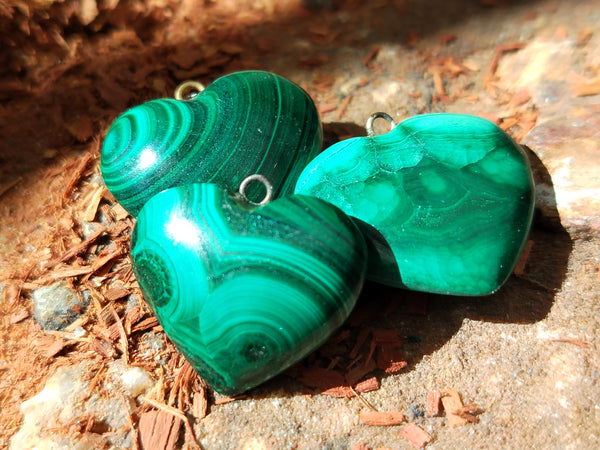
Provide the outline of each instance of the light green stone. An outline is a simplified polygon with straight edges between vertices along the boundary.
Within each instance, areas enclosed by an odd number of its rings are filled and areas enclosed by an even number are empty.
[[[459,295],[484,295],[496,291],[510,275],[526,241],[531,224],[534,205],[533,181],[527,158],[520,147],[506,133],[489,121],[475,116],[452,114],[426,114],[405,120],[388,133],[379,136],[354,138],[337,143],[316,157],[303,171],[296,186],[296,193],[316,196],[337,206],[356,220],[366,237],[369,253],[368,278],[388,285],[429,292]]]
[[[170,339],[207,383],[219,392],[229,395],[240,393],[278,374],[316,349],[344,322],[353,308],[363,283],[366,269],[366,250],[363,238],[355,224],[335,206],[314,197],[294,195],[278,199],[261,207],[256,207],[212,184],[193,184],[166,190],[149,200],[139,214],[132,238],[132,266],[144,295]]]

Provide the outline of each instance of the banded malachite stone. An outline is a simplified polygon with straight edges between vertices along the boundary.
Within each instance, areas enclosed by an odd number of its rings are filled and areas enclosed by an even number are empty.
[[[363,238],[355,224],[335,206],[314,197],[290,195],[258,208],[213,184],[193,184],[169,189],[150,199],[140,212],[132,237],[132,266],[145,298],[169,337],[207,383],[221,393],[232,395],[245,391],[276,375],[320,346],[344,321],[352,310],[363,283],[366,269],[366,250]]]
[[[527,159],[521,148],[506,133],[489,121],[473,116],[453,114],[425,114],[405,120],[388,133],[379,136],[354,138],[337,143],[316,157],[303,171],[296,186],[296,193],[316,196],[337,206],[357,221],[366,236],[369,253],[368,278],[388,285],[435,293],[462,295],[484,295],[496,291],[510,275],[526,241],[532,219],[534,196],[532,176]]]
[[[259,71],[236,72],[219,78],[191,100],[160,99],[150,101],[126,111],[112,124],[104,141],[101,153],[101,169],[107,188],[127,211],[135,216],[147,200],[164,189],[194,182],[213,182],[235,191],[243,179],[252,174],[259,173],[267,177],[273,185],[275,197],[292,193],[298,176],[306,164],[320,151],[322,143],[322,128],[314,103],[308,94],[297,85],[277,75]],[[261,196],[261,185],[254,185],[247,194],[251,200]]]

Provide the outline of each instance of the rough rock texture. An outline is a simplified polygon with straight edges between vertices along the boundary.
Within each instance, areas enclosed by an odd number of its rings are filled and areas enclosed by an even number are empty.
[[[539,115],[536,127],[523,139],[522,143],[532,148],[550,173],[551,183],[539,183],[538,188],[538,204],[543,214],[548,215],[553,209],[557,210],[561,223],[572,236],[583,236],[597,235],[600,231],[600,102],[597,94],[593,96],[593,81],[587,73],[600,65],[600,40],[597,35],[583,46],[578,44],[577,36],[569,37],[558,43],[555,39],[540,38],[533,41],[524,49],[505,58],[499,68],[499,73],[503,83],[519,86],[529,92],[532,101],[539,106]]]
[[[48,286],[38,288],[32,292],[32,298],[34,305],[34,317],[44,330],[62,330],[78,318],[80,314],[84,312],[88,305],[89,300],[86,301],[83,296],[79,298],[77,292],[73,291],[65,282],[58,282]]]
[[[74,448],[100,448],[107,440],[98,433],[83,433],[82,442],[49,435],[31,422],[30,408],[21,418],[18,405],[37,395],[55,371],[81,370],[80,358],[100,355],[105,366],[124,352],[165,381],[156,398],[185,412],[202,446],[209,449],[250,448],[352,448],[355,444],[396,449],[413,448],[400,436],[404,426],[378,427],[360,424],[360,410],[367,408],[355,397],[334,398],[302,385],[295,371],[286,372],[233,402],[194,387],[194,410],[184,389],[170,397],[182,363],[146,309],[125,308],[127,295],[139,294],[128,271],[127,241],[132,222],[102,189],[97,159],[99,143],[110,122],[126,108],[152,98],[170,96],[178,82],[196,77],[206,84],[223,74],[245,68],[271,70],[296,82],[310,92],[322,116],[327,145],[364,132],[364,120],[375,111],[386,111],[398,121],[419,113],[441,111],[481,115],[495,122],[528,147],[537,182],[538,210],[527,259],[497,295],[473,299],[430,296],[368,286],[350,319],[372,329],[393,329],[400,337],[407,366],[393,375],[375,369],[381,388],[360,395],[381,412],[400,412],[434,438],[427,448],[600,448],[600,245],[598,195],[598,119],[600,100],[600,11],[597,0],[464,1],[460,0],[306,1],[311,11],[298,7],[298,2],[261,0],[98,2],[57,2],[48,13],[47,2],[19,2],[21,8],[0,8],[2,51],[0,56],[0,311],[0,448],[23,426],[34,433],[32,440],[51,438]],[[33,310],[31,291],[60,279],[68,279],[78,288],[93,288],[94,301],[79,325],[86,334],[42,332],[29,313]],[[457,389],[465,404],[477,403],[479,422],[450,428],[447,417],[423,415],[429,390]],[[56,266],[50,264],[103,228],[110,229],[75,256]],[[344,370],[334,355],[327,359],[318,351],[301,364]],[[63,410],[83,413],[82,400],[67,395]],[[167,424],[182,446],[191,439],[173,420]],[[120,398],[113,396],[109,408],[126,412]],[[107,391],[101,383],[92,390],[90,400]],[[157,409],[147,406],[147,418],[158,417]],[[141,420],[134,419],[134,428],[142,435]],[[86,429],[75,422],[75,432]]]
[[[62,448],[76,449],[103,448],[107,443],[120,448],[132,447],[132,438],[129,427],[128,416],[136,407],[135,398],[153,386],[154,382],[147,372],[137,367],[129,367],[121,360],[117,360],[109,366],[106,379],[102,386],[103,394],[92,390],[90,384],[95,373],[90,371],[95,367],[91,361],[84,361],[75,365],[59,368],[53,376],[49,378],[41,392],[35,396],[22,403],[23,422],[21,428],[11,439],[9,448],[13,450]],[[77,427],[85,428],[89,420],[93,422],[89,430],[82,431]],[[108,431],[114,432],[103,436]]]

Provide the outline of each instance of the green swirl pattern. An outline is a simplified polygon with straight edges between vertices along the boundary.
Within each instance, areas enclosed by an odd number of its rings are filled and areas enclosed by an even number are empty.
[[[259,173],[267,177],[273,185],[275,197],[292,193],[297,179],[304,166],[320,151],[322,143],[322,130],[317,110],[310,96],[297,85],[277,75],[259,71],[248,71],[236,73],[219,78],[190,101],[167,99],[153,100],[128,110],[116,119],[105,138],[101,153],[101,169],[107,187],[123,207],[134,216],[152,196],[167,188],[197,182],[212,182],[236,192],[242,180],[252,174]],[[255,185],[246,193],[251,200],[261,197],[261,187]]]
[[[314,197],[294,195],[278,199],[262,207],[256,207],[213,184],[193,184],[169,189],[150,199],[140,212],[132,237],[132,266],[145,298],[169,337],[208,384],[221,393],[232,395],[242,392],[276,375],[320,346],[345,320],[353,308],[363,283],[366,270],[366,248],[363,237],[354,223],[335,206]]]
[[[472,116],[452,114],[426,114],[405,120],[390,132],[380,136],[354,138],[335,144],[314,159],[303,171],[296,186],[296,193],[316,196],[335,205],[356,219],[366,238],[369,251],[368,278],[388,285],[435,293],[462,295],[484,295],[496,291],[510,275],[526,241],[531,224],[534,205],[534,194],[532,176],[527,159],[522,150],[505,132],[487,120]]]

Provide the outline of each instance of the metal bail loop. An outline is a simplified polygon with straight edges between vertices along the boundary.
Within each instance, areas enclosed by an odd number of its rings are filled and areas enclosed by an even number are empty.
[[[373,129],[373,124],[376,119],[381,118],[386,120],[390,126],[390,131],[394,129],[397,125],[391,116],[384,112],[376,112],[370,116],[367,120],[365,128],[366,128],[367,136],[370,137],[374,137],[375,133]]]
[[[175,99],[182,101],[188,101],[193,99],[205,89],[205,87],[202,83],[192,80],[188,80],[180,84],[175,90],[174,95]]]
[[[273,187],[269,179],[264,176],[260,174],[253,174],[244,179],[240,185],[239,190],[240,195],[249,203],[258,206],[264,206],[272,200],[273,194]],[[249,184],[254,181],[258,181],[264,185],[266,191],[265,196],[260,202],[256,202],[249,200],[246,194],[246,189]]]

